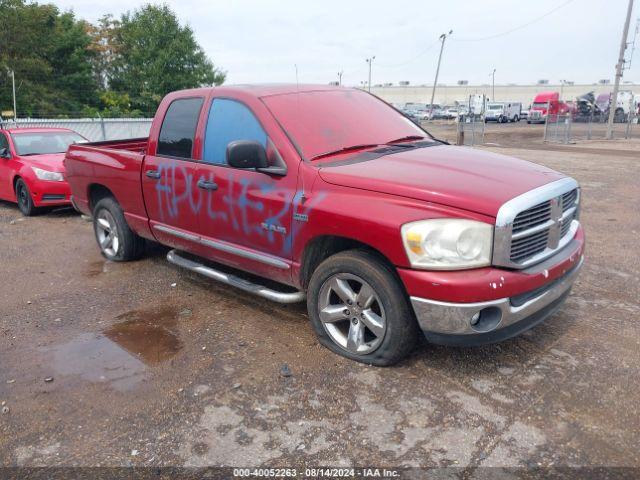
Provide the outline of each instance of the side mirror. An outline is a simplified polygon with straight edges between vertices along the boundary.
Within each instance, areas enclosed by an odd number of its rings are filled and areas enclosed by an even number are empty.
[[[227,164],[232,167],[246,169],[261,169],[267,167],[267,157],[265,148],[261,143],[254,141],[241,140],[230,142],[227,147],[226,156]]]
[[[5,147],[1,147],[3,148],[0,148],[0,158],[2,158],[7,159],[11,157],[9,150]]]

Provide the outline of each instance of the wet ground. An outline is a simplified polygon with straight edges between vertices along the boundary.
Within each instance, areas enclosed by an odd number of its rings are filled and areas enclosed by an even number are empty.
[[[69,210],[26,219],[9,203],[0,203],[0,398],[0,465],[9,466],[313,465],[398,467],[403,466],[456,466],[467,476],[480,475],[482,466],[640,466],[640,322],[640,262],[637,249],[640,220],[639,143],[592,143],[560,148],[533,142],[529,148],[513,148],[525,139],[498,139],[492,150],[536,161],[576,176],[584,188],[582,219],[588,238],[587,262],[570,298],[560,312],[527,334],[499,345],[464,349],[424,345],[397,367],[383,369],[365,366],[341,358],[318,346],[302,305],[281,307],[178,269],[164,260],[165,250],[155,246],[142,261],[125,264],[106,262],[99,254],[90,224]]]

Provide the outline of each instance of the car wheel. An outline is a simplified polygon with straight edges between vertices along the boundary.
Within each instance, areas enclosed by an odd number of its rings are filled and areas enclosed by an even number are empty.
[[[102,253],[108,259],[114,261],[128,261],[137,259],[141,257],[144,251],[145,241],[132,231],[127,223],[122,209],[115,199],[111,198],[104,198],[97,203],[93,211],[93,223],[95,236]]]
[[[33,216],[38,213],[38,209],[34,205],[29,188],[26,184],[23,179],[19,179],[16,183],[15,190],[17,204],[19,209],[24,216]]]
[[[527,124],[531,125],[529,124],[533,123],[531,121],[527,121]]]
[[[311,322],[321,344],[339,355],[361,362],[378,366],[386,366],[394,364],[410,353],[419,337],[419,329],[413,313],[399,279],[393,269],[376,254],[362,250],[352,250],[333,255],[319,265],[311,277],[307,294],[307,305]]]

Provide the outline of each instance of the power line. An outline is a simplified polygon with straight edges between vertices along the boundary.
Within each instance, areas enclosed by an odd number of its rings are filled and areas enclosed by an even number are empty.
[[[568,0],[563,3],[542,15],[526,23],[519,26],[500,33],[484,37],[467,39],[461,38],[456,38],[452,41],[467,42],[484,41],[501,37],[527,27],[543,19],[564,7],[569,4],[575,0]]]

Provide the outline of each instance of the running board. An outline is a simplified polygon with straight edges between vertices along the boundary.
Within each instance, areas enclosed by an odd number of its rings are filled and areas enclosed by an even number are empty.
[[[201,263],[190,260],[183,257],[175,250],[172,250],[167,253],[167,260],[174,264],[213,279],[275,302],[287,304],[299,302],[304,300],[306,296],[304,292],[299,291],[288,293],[280,292],[227,273],[214,269]]]

